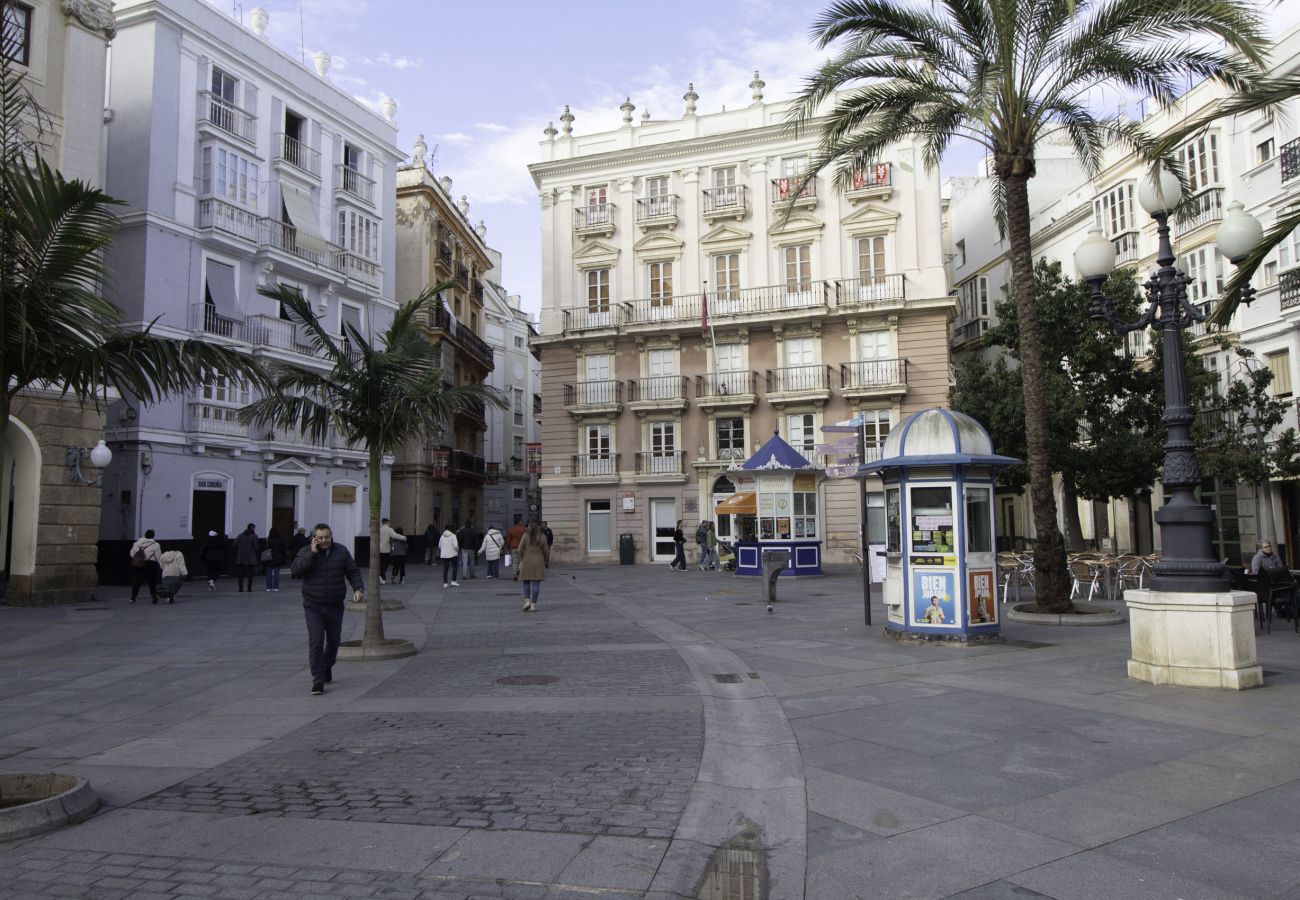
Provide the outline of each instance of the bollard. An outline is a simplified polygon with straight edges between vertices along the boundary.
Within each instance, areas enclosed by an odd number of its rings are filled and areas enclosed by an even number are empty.
[[[766,601],[769,607],[776,602],[776,582],[782,570],[788,567],[791,555],[789,550],[764,550],[761,555],[766,577],[765,582]]]

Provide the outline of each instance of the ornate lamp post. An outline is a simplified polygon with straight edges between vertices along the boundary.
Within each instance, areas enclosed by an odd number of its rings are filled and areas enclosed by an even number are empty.
[[[1144,285],[1149,304],[1139,317],[1130,323],[1119,319],[1101,289],[1116,260],[1116,248],[1095,229],[1075,253],[1076,269],[1092,290],[1094,318],[1104,319],[1120,335],[1155,324],[1161,330],[1163,354],[1164,408],[1162,420],[1167,430],[1161,479],[1167,502],[1154,516],[1161,529],[1162,559],[1155,564],[1151,585],[1153,591],[1181,593],[1221,593],[1228,590],[1228,580],[1223,563],[1215,556],[1212,543],[1213,511],[1194,496],[1202,480],[1191,432],[1193,412],[1187,397],[1186,373],[1181,346],[1181,330],[1204,320],[1205,316],[1188,302],[1186,286],[1191,279],[1175,268],[1168,219],[1182,198],[1178,178],[1158,167],[1139,183],[1138,201],[1157,223],[1158,245],[1156,273]]]

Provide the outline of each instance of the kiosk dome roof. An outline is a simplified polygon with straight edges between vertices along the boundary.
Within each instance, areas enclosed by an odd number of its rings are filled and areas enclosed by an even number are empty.
[[[858,472],[865,472],[902,466],[927,465],[981,465],[1006,466],[1018,464],[1020,460],[994,453],[991,439],[982,425],[966,414],[943,408],[931,408],[913,414],[904,419],[887,437],[881,451],[880,459],[863,465]]]
[[[814,468],[806,458],[780,437],[779,432],[774,432],[772,437],[742,465],[742,469],[749,470],[772,469],[807,470]]]

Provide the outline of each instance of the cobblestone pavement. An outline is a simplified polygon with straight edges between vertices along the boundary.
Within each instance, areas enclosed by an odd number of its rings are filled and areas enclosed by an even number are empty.
[[[638,713],[485,715],[481,713],[427,715],[350,713],[329,715],[273,743],[135,804],[138,808],[429,825],[664,838],[671,836],[692,784],[703,740],[699,713]]]

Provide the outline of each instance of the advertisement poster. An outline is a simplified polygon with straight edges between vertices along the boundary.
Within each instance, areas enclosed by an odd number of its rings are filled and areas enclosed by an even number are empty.
[[[542,447],[541,443],[528,443],[526,446],[526,466],[528,474],[541,474],[542,470]]]
[[[443,449],[436,449],[432,451],[432,459],[433,477],[436,479],[443,479],[447,478],[449,462],[449,450]]]
[[[488,462],[486,465],[486,470],[485,483],[488,485],[495,485],[499,483],[499,478],[500,464],[496,462]]]
[[[992,570],[975,570],[969,572],[969,591],[968,595],[969,611],[969,621],[971,625],[992,624],[997,622],[997,608],[994,595],[994,574]]]
[[[944,627],[959,627],[955,606],[954,573],[950,571],[914,571],[911,596],[912,622],[917,625]]]

